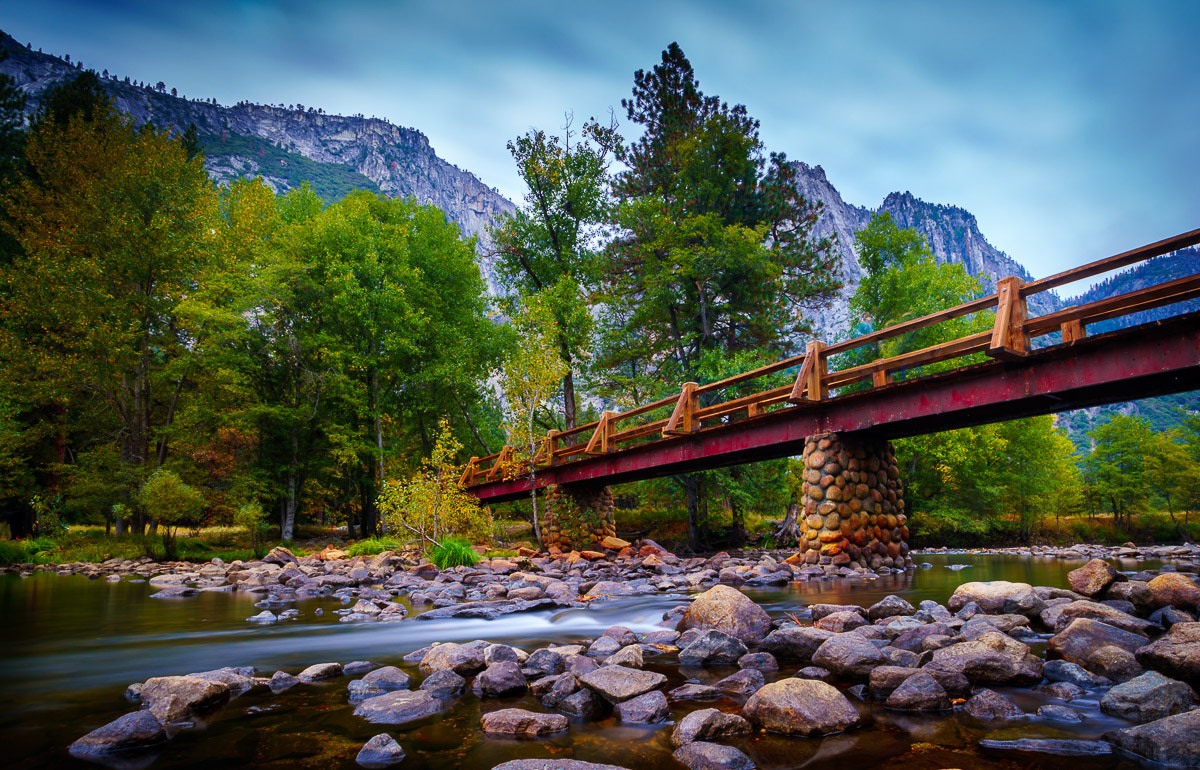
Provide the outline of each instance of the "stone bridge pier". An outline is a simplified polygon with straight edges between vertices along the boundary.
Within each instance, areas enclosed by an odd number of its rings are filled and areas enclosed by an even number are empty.
[[[541,523],[542,546],[547,549],[554,547],[565,552],[573,550],[599,550],[600,543],[606,537],[616,537],[613,494],[610,487],[605,485],[579,484],[549,486],[543,495],[544,507],[544,517]]]
[[[891,442],[860,434],[826,434],[808,437],[803,453],[804,475],[797,519],[800,535],[800,550],[806,564],[858,567],[874,569],[884,566],[904,569],[912,566],[907,540],[909,536],[902,488]]]

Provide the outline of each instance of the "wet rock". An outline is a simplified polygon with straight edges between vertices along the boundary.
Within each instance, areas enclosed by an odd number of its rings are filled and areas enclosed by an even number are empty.
[[[1067,682],[1053,682],[1047,684],[1039,685],[1036,689],[1037,691],[1052,697],[1067,701],[1072,700],[1084,694],[1083,689],[1073,683]]]
[[[430,692],[423,690],[415,691],[397,691],[369,698],[358,704],[353,713],[371,723],[384,724],[404,724],[428,718],[441,713],[445,706],[443,701],[433,696]]]
[[[767,652],[758,652],[756,653],[749,653],[738,659],[737,664],[741,669],[750,669],[762,671],[777,671],[779,666],[775,656]]]
[[[868,610],[868,618],[872,621],[897,616],[912,615],[916,610],[909,602],[896,595],[889,595],[879,602],[871,606]]]
[[[1101,711],[1107,714],[1140,723],[1152,721],[1190,710],[1196,695],[1189,685],[1151,671],[1112,688],[1100,700]]]
[[[581,688],[575,692],[562,698],[556,706],[557,710],[569,716],[586,721],[592,721],[606,717],[612,710],[612,706],[603,698],[592,690]]]
[[[873,668],[887,663],[878,646],[856,633],[843,633],[834,635],[821,644],[812,656],[812,662],[840,676],[853,679],[866,680]]]
[[[892,647],[917,653],[926,651],[926,640],[934,636],[948,637],[953,634],[952,629],[944,623],[936,622],[905,631],[890,642]]]
[[[505,762],[492,768],[492,770],[629,770],[619,766],[593,763],[570,759],[522,759]]]
[[[716,585],[695,599],[689,607],[680,622],[679,630],[698,629],[712,629],[726,633],[745,643],[760,644],[771,631],[770,617],[766,612],[738,590],[724,585]]]
[[[1051,652],[1092,672],[1118,682],[1125,681],[1143,673],[1143,669],[1134,656],[1135,651],[1145,645],[1146,638],[1138,634],[1120,629],[1089,618],[1077,618],[1067,627],[1049,640],[1048,648]]]
[[[1008,698],[990,689],[981,689],[965,703],[964,710],[971,716],[981,720],[991,720],[1020,718],[1024,716],[1024,712]]]
[[[1180,623],[1194,622],[1196,619],[1189,613],[1172,606],[1167,606],[1156,610],[1149,615],[1148,620],[1164,628],[1169,628]]]
[[[1043,676],[1052,682],[1065,682],[1073,684],[1081,688],[1089,688],[1097,686],[1097,680],[1095,676],[1077,664],[1064,660],[1056,659],[1046,661],[1043,666]]]
[[[373,737],[365,744],[356,757],[357,764],[367,768],[383,768],[400,762],[406,757],[402,747],[390,736],[384,732]]]
[[[771,632],[760,645],[764,651],[769,652],[780,658],[809,662],[816,651],[822,644],[833,636],[833,632],[810,627],[786,626]]]
[[[465,679],[452,671],[445,670],[436,672],[428,676],[421,684],[418,689],[427,692],[434,697],[440,700],[448,700],[458,697],[463,691],[465,687]]]
[[[692,701],[715,700],[726,696],[726,693],[712,686],[695,683],[689,683],[673,689],[668,694],[671,701]]]
[[[626,626],[613,626],[605,630],[603,636],[612,638],[616,640],[623,646],[631,645],[638,643],[637,635]]]
[[[315,664],[306,668],[297,675],[297,679],[303,683],[311,683],[336,678],[343,675],[343,668],[338,662]]]
[[[985,633],[974,640],[953,645],[934,651],[930,667],[961,673],[972,683],[989,684],[1034,684],[1042,679],[1042,659],[1029,653],[1029,647],[1002,633]]]
[[[1152,612],[1156,608],[1153,592],[1148,588],[1148,583],[1140,581],[1126,581],[1112,584],[1104,594],[1107,599],[1124,600],[1132,604],[1136,613],[1144,615]]]
[[[980,741],[979,745],[984,748],[995,750],[1050,754],[1061,756],[1099,756],[1113,753],[1111,748],[1106,742],[1068,739],[1027,738],[1025,739],[1007,740],[985,739]]]
[[[565,664],[562,656],[545,648],[542,648],[534,651],[524,663],[524,668],[537,670],[546,675],[555,675],[563,673]]]
[[[766,684],[765,676],[759,671],[751,669],[745,669],[715,682],[713,686],[722,691],[745,696],[751,695]]]
[[[254,669],[247,667],[226,667],[218,669],[190,674],[186,676],[193,676],[224,684],[230,688],[230,698],[238,697],[253,688],[256,684],[254,677]]]
[[[275,564],[286,567],[290,564],[298,564],[298,559],[290,550],[282,546],[276,546],[261,560],[269,564]]]
[[[230,698],[230,689],[226,684],[192,676],[168,676],[148,679],[142,686],[141,699],[159,721],[166,724],[215,711],[226,704]]]
[[[103,758],[122,752],[150,747],[168,741],[168,736],[162,724],[149,710],[139,710],[124,715],[109,723],[90,732],[72,743],[68,750],[70,755],[78,759],[91,760]]]
[[[915,652],[894,647],[889,645],[880,650],[889,664],[902,667],[918,667],[922,661],[922,655]]]
[[[638,723],[653,724],[665,721],[670,715],[669,705],[666,697],[661,691],[655,690],[617,704],[615,708],[619,721],[623,723]]]
[[[814,627],[837,633],[848,632],[868,624],[867,620],[858,612],[840,611],[828,615],[815,622]]]
[[[833,672],[818,666],[807,666],[798,670],[794,676],[801,679],[811,679],[824,682],[833,682],[836,678]]]
[[[299,679],[289,673],[279,670],[274,673],[268,682],[268,686],[274,694],[278,694],[290,689],[300,683]]]
[[[679,652],[679,662],[681,666],[697,667],[714,666],[732,666],[748,651],[745,644],[735,636],[718,630],[704,630],[697,635],[694,640]]]
[[[246,621],[260,623],[272,623],[278,621],[280,618],[269,610],[263,610],[263,611],[253,616],[246,618]]]
[[[419,667],[422,672],[429,674],[439,671],[449,670],[461,676],[472,675],[482,670],[485,666],[483,652],[477,648],[455,643],[445,643],[432,647],[421,660]]]
[[[621,649],[621,643],[612,637],[602,636],[591,644],[588,649],[586,654],[591,657],[598,657],[603,658],[611,655]]]
[[[1187,610],[1196,609],[1200,602],[1200,587],[1191,579],[1182,574],[1175,572],[1168,572],[1159,575],[1148,582],[1147,587],[1152,593],[1155,605],[1159,607],[1172,606]]]
[[[699,741],[686,744],[675,751],[672,756],[680,763],[691,770],[753,770],[756,766],[744,753],[734,747]]]
[[[737,715],[724,713],[713,707],[692,712],[683,717],[676,725],[672,733],[672,744],[677,747],[696,741],[709,741],[713,739],[750,734],[752,728],[747,720]]]
[[[1200,709],[1129,728],[1109,732],[1101,736],[1104,740],[1125,751],[1167,765],[1190,767],[1200,766],[1200,741],[1195,740],[1200,731]]]
[[[1183,622],[1172,625],[1166,634],[1157,640],[1136,650],[1135,657],[1142,665],[1187,682],[1194,687],[1200,687],[1200,622]]]
[[[1058,614],[1054,627],[1055,631],[1060,631],[1066,628],[1074,619],[1082,617],[1100,621],[1117,628],[1146,636],[1152,631],[1162,630],[1153,624],[1109,605],[1085,600],[1081,600],[1068,603],[1057,608]]]
[[[528,683],[518,664],[512,661],[502,661],[493,664],[477,675],[474,682],[474,692],[481,697],[507,697],[523,694],[527,689]]]
[[[952,611],[959,611],[972,601],[984,612],[990,614],[1020,614],[1032,618],[1037,617],[1046,605],[1029,584],[1004,581],[991,581],[989,582],[971,582],[960,585],[948,601],[947,606]]]
[[[493,644],[484,648],[484,660],[485,666],[491,666],[496,663],[503,662],[507,662],[520,663],[520,656],[515,648],[507,645]]]
[[[580,677],[580,682],[586,687],[597,692],[611,703],[616,704],[661,687],[668,679],[662,674],[617,666],[610,666],[597,669]]]
[[[1092,559],[1083,566],[1068,573],[1068,580],[1072,590],[1085,596],[1092,597],[1101,595],[1115,582],[1119,579],[1123,580],[1124,576],[1119,573],[1108,563],[1100,559]]]
[[[765,685],[748,700],[743,710],[743,716],[756,726],[772,732],[805,736],[824,735],[842,731],[860,724],[861,718],[852,704],[835,687],[818,681],[791,678]]]
[[[888,697],[885,705],[889,708],[908,711],[940,710],[950,708],[950,701],[944,688],[927,672],[918,672],[904,680]]]
[[[1040,707],[1037,712],[1038,716],[1048,720],[1069,723],[1079,723],[1083,721],[1083,716],[1075,710],[1066,706],[1055,704],[1048,704]]]
[[[616,665],[635,668],[641,668],[644,664],[644,657],[641,646],[637,644],[632,644],[619,650],[605,659],[603,665],[609,666]]]
[[[480,723],[484,732],[490,735],[499,735],[523,738],[531,738],[565,732],[568,728],[568,718],[558,714],[543,714],[515,708],[510,708],[491,712],[482,716]]]
[[[530,690],[534,696],[540,698],[542,705],[548,708],[555,708],[564,698],[579,691],[581,686],[575,676],[567,672],[556,676],[543,678],[532,685]]]

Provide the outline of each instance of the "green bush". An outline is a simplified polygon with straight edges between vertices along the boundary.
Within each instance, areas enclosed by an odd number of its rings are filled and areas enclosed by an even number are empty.
[[[24,541],[15,541],[5,540],[0,542],[0,566],[7,566],[20,563],[25,563],[31,561],[31,555],[27,549]]]
[[[393,538],[383,537],[376,537],[363,540],[350,546],[348,549],[349,556],[354,557],[368,555],[375,555],[387,551],[398,551],[403,549],[403,543]]]
[[[237,510],[234,516],[235,525],[245,530],[249,537],[252,551],[256,557],[262,557],[266,552],[266,536],[269,529],[267,518],[260,504],[253,502],[242,506]]]
[[[165,556],[172,560],[176,555],[176,536],[179,525],[197,525],[205,506],[205,499],[199,491],[185,483],[172,471],[160,469],[152,474],[139,492],[139,502],[148,514],[158,522]]]
[[[480,555],[473,550],[470,543],[464,540],[456,538],[446,538],[430,549],[430,558],[439,569],[445,569],[457,566],[473,566],[481,559]]]

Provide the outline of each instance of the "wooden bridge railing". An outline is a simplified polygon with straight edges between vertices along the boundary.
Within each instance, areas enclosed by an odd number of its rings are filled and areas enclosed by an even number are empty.
[[[888,386],[893,372],[982,353],[997,359],[1018,360],[1030,352],[1030,339],[1058,332],[1064,345],[1084,339],[1088,326],[1107,320],[1200,297],[1200,273],[1032,318],[1027,315],[1027,297],[1195,245],[1200,244],[1198,229],[1025,284],[1018,276],[1000,279],[994,294],[845,341],[828,344],[815,340],[808,343],[805,353],[711,383],[683,383],[680,392],[623,412],[604,411],[600,419],[565,431],[549,431],[532,460],[539,466],[554,466],[585,456],[606,454],[633,443],[691,434],[714,422],[744,412],[746,418],[756,418],[772,408],[804,408],[828,399],[830,391],[869,380],[873,389]],[[913,351],[840,370],[828,371],[829,357],[992,308],[996,310],[992,329]],[[498,480],[512,472],[513,448],[505,447],[498,454],[471,458],[459,480],[465,487]],[[793,383],[701,407],[701,397],[799,366]],[[637,420],[661,413],[646,423]]]

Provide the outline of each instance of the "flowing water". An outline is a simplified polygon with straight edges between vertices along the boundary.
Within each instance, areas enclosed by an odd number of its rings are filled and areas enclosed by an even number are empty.
[[[659,629],[663,613],[687,600],[683,595],[655,595],[598,602],[589,607],[512,615],[493,621],[455,619],[374,624],[338,623],[340,601],[328,597],[299,601],[300,619],[268,626],[247,623],[256,598],[245,594],[209,593],[182,599],[149,599],[155,589],[139,581],[114,583],[40,573],[32,577],[0,576],[0,695],[0,766],[21,768],[75,766],[65,749],[74,739],[134,708],[123,697],[125,686],[152,676],[188,673],[226,666],[255,666],[266,676],[278,668],[294,672],[314,662],[364,660],[397,665],[420,677],[401,657],[432,642],[489,640],[527,649],[595,637],[617,623],[639,632]],[[398,727],[372,725],[352,715],[343,679],[320,685],[300,686],[276,696],[262,686],[238,698],[207,723],[182,732],[159,751],[127,764],[157,768],[250,767],[355,767],[354,756],[367,738],[387,730],[409,755],[400,768],[487,768],[515,758],[571,758],[646,770],[681,767],[671,758],[670,725],[629,726],[610,718],[588,724],[573,722],[567,734],[540,741],[486,739],[478,729],[480,713],[512,706],[544,711],[533,696],[482,701],[467,693],[451,712],[430,722]],[[762,735],[733,742],[763,768],[836,768],[1055,767],[1069,761],[1075,768],[1134,768],[1137,763],[1118,757],[1090,759],[992,753],[976,748],[979,738],[1060,737],[1091,739],[1125,723],[1100,714],[1096,697],[1089,695],[1068,704],[1085,715],[1083,724],[1066,725],[1030,717],[999,729],[956,713],[913,715],[885,710],[880,704],[857,703],[868,719],[864,728],[817,740]],[[816,602],[870,604],[897,593],[915,604],[926,598],[944,602],[960,583],[975,580],[1007,580],[1066,587],[1066,573],[1080,563],[1050,558],[967,554],[924,557],[933,567],[871,580],[827,581],[745,591],[775,616]],[[1003,690],[1031,714],[1042,704],[1059,702],[1029,690]],[[687,681],[676,666],[647,659],[647,667],[667,675],[671,689]],[[700,707],[736,708],[734,701],[672,704],[672,720]],[[1155,562],[1116,562],[1119,570],[1149,569]],[[789,676],[800,666],[784,663],[775,678]],[[727,676],[730,670],[713,670],[705,681]]]

